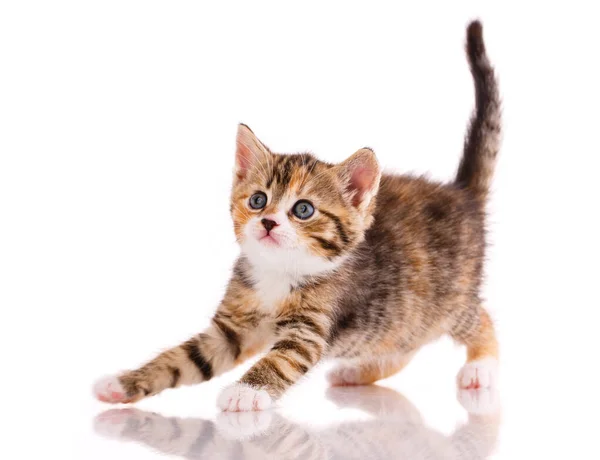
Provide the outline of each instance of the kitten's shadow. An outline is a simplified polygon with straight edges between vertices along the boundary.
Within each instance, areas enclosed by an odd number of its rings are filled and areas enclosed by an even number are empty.
[[[167,417],[131,408],[105,411],[95,419],[95,429],[99,434],[121,441],[134,441],[148,446],[161,453],[176,455],[190,459],[295,459],[299,460],[360,459],[387,460],[396,458],[473,460],[487,458],[493,451],[498,435],[500,420],[497,404],[489,404],[498,398],[484,390],[465,390],[459,394],[459,400],[469,410],[476,408],[476,413],[470,412],[468,421],[448,436],[428,428],[423,422],[419,412],[410,401],[397,392],[388,388],[373,385],[365,387],[331,388],[326,396],[340,407],[352,407],[368,413],[373,418],[339,423],[322,429],[316,429],[290,421],[273,411],[220,414],[216,421],[189,418]],[[484,404],[487,414],[481,414]]]

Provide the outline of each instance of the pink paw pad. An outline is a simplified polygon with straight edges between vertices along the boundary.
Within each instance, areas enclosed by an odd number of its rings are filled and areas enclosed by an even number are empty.
[[[468,384],[464,386],[464,389],[468,389],[471,390],[475,389],[479,389],[481,386],[479,379],[479,369],[476,368],[472,370],[474,370],[475,374],[474,376],[472,375],[471,374],[469,382]]]
[[[498,375],[498,361],[494,358],[486,358],[469,362],[462,368],[458,376],[458,384],[459,388],[467,390],[476,390],[493,387],[497,385]]]
[[[124,389],[116,376],[101,378],[94,386],[94,394],[98,400],[108,403],[124,403],[128,402]]]
[[[265,390],[255,389],[246,385],[240,384],[235,384],[225,389],[219,397],[217,403],[220,409],[224,411],[236,412],[255,411],[259,411],[264,410],[270,407],[272,402],[270,395]]]

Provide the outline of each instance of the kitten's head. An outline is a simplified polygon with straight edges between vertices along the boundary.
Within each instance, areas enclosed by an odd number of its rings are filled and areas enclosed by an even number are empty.
[[[379,187],[380,171],[375,155],[371,149],[361,149],[340,164],[329,164],[318,160],[310,154],[281,155],[272,153],[253,133],[246,125],[240,125],[238,130],[235,168],[231,207],[236,237],[245,256],[254,264],[268,269],[293,271],[298,275],[315,275],[334,268],[363,240],[366,229],[371,225],[376,193]]]

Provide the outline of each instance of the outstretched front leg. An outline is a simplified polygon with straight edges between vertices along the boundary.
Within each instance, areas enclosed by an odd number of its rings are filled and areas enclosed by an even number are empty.
[[[302,305],[291,309],[278,317],[275,324],[276,341],[268,353],[259,361],[235,384],[225,389],[218,399],[218,405],[222,410],[237,411],[264,410],[271,406],[273,400],[278,398],[312,368],[322,357],[327,345],[326,339],[331,325],[330,317],[321,309],[307,305]]]
[[[158,393],[168,388],[204,382],[229,370],[254,354],[259,352],[268,344],[271,337],[268,332],[260,327],[261,316],[252,304],[253,300],[251,294],[244,291],[243,286],[237,286],[235,279],[231,282],[224,300],[212,320],[211,326],[202,333],[195,336],[178,346],[164,352],[138,369],[98,380],[94,388],[94,393],[99,400],[112,403],[130,403]]]

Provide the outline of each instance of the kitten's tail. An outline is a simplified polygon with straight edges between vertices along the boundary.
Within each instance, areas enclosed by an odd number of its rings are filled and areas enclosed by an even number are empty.
[[[478,21],[473,21],[468,25],[466,37],[466,51],[474,82],[476,106],[472,116],[465,140],[463,157],[460,163],[456,178],[456,184],[463,188],[471,190],[477,197],[485,199],[489,189],[501,140],[501,106],[497,84],[494,74],[494,70],[487,57],[482,32],[482,24]]]

